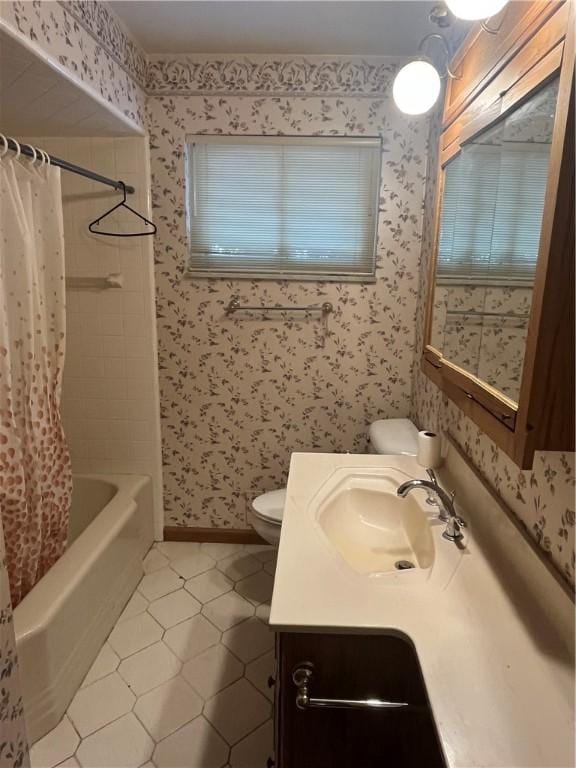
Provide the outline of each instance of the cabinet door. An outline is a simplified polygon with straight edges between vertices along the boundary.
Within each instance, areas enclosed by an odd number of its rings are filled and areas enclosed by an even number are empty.
[[[283,633],[279,639],[279,652],[277,714],[277,760],[279,768],[399,768],[441,768],[445,766],[415,652],[409,643],[399,638],[389,636],[331,635]],[[296,704],[297,689],[292,680],[293,671],[303,663],[312,663],[314,671],[309,693],[311,697],[346,699],[378,699],[407,702],[411,706],[405,709],[391,710],[320,708],[299,709]]]

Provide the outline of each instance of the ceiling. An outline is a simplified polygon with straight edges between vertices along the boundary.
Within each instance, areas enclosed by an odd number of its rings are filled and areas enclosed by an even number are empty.
[[[0,30],[0,130],[5,134],[17,137],[35,136],[118,136],[134,132],[122,120],[114,116],[108,108],[90,96],[5,33]]]
[[[438,31],[429,21],[428,14],[435,3],[416,0],[340,0],[201,0],[112,0],[110,5],[147,53],[180,53],[229,54],[235,53],[369,55],[409,56],[416,53],[419,41],[426,33]]]

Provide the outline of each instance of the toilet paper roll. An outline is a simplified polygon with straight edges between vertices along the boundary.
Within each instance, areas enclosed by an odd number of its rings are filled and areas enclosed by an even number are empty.
[[[422,467],[434,469],[440,466],[442,462],[441,445],[441,437],[433,432],[427,431],[421,431],[418,433],[417,444],[418,448],[417,453],[417,461]]]

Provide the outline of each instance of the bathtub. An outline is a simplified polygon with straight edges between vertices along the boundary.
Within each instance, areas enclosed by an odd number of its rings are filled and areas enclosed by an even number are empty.
[[[57,725],[142,575],[142,561],[153,540],[153,511],[151,483],[149,477],[133,475],[75,475],[67,551],[15,609],[14,618],[23,699],[29,740],[33,743]]]

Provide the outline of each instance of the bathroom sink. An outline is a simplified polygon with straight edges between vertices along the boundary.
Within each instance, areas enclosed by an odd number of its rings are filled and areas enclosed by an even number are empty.
[[[431,568],[434,560],[434,544],[427,516],[414,498],[399,498],[396,494],[396,487],[407,478],[372,474],[344,473],[343,477],[328,485],[316,500],[316,520],[318,527],[326,542],[349,566],[359,573],[373,576],[389,573]]]

